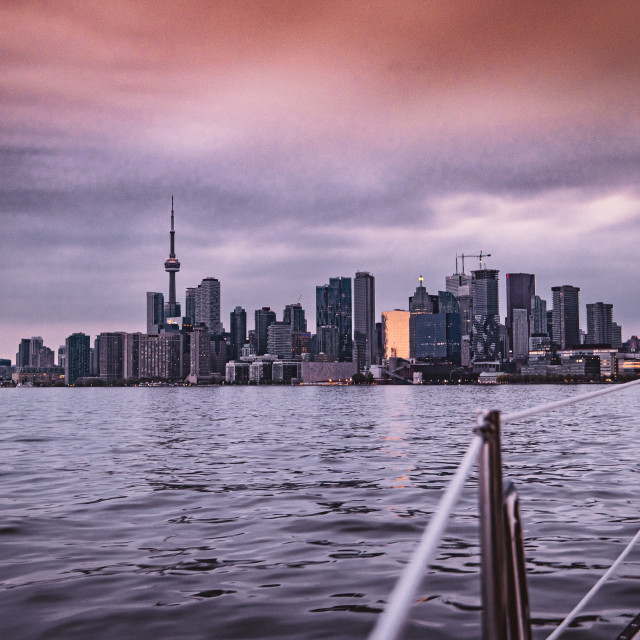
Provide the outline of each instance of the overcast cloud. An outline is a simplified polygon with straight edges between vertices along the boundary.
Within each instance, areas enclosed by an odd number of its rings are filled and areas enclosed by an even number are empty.
[[[222,319],[228,330],[229,311],[239,304],[249,311],[269,305],[281,316],[284,305],[301,299],[313,329],[316,286],[332,277],[366,269],[376,275],[377,311],[405,307],[421,273],[430,293],[444,288],[444,277],[454,272],[456,252],[491,252],[487,265],[502,272],[535,272],[538,294],[550,301],[550,286],[569,283],[580,287],[584,326],[584,304],[601,300],[614,303],[614,319],[623,325],[623,338],[640,333],[635,256],[640,230],[640,11],[638,2],[402,2],[135,2],[3,2],[0,10],[3,32],[0,42],[0,248],[3,260],[0,356],[14,359],[20,338],[41,335],[54,350],[73,331],[145,330],[145,291],[166,291],[170,195],[175,195],[179,292],[211,275],[222,282]]]

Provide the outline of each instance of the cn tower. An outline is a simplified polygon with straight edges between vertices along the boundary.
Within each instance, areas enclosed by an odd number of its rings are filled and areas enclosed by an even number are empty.
[[[171,318],[180,317],[181,313],[180,306],[176,301],[176,296],[175,275],[180,269],[180,263],[175,254],[175,241],[174,216],[173,195],[172,197],[171,221],[170,240],[170,251],[169,258],[164,262],[165,269],[169,274],[169,300],[165,307],[165,318]]]

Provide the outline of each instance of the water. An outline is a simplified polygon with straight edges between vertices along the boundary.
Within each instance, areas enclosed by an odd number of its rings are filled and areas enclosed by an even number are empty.
[[[9,389],[0,391],[0,637],[10,639],[154,639],[365,639],[469,442],[476,407],[498,408],[507,412],[595,389],[566,386],[502,387],[384,387],[68,389]],[[503,462],[520,491],[535,639],[545,638],[619,554],[640,525],[638,507],[639,391],[637,387],[503,428]],[[476,498],[471,478],[411,614],[405,638],[459,639],[480,637],[479,556]],[[624,566],[563,639],[614,638],[640,610],[640,549],[632,552]]]

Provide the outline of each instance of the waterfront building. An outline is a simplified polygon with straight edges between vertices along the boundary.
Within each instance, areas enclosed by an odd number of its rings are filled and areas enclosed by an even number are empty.
[[[305,316],[305,312],[300,303],[294,303],[286,306],[283,313],[283,322],[291,325],[292,331],[301,332],[307,332],[307,322]]]
[[[203,279],[196,289],[196,305],[195,320],[196,324],[202,323],[206,325],[210,333],[215,334],[223,333],[223,328],[220,320],[221,296],[221,285],[219,280],[213,277],[208,277]]]
[[[547,313],[547,302],[537,295],[531,297],[531,310],[530,331],[530,335],[535,335],[548,334]]]
[[[580,288],[569,285],[558,286],[552,287],[553,302],[552,319],[552,339],[562,350],[580,345],[580,330],[579,297]]]
[[[165,320],[165,313],[164,294],[157,292],[147,292],[147,334],[154,335],[161,333],[164,328]]]
[[[375,280],[373,275],[368,272],[357,272],[355,276],[353,294],[354,350],[355,357],[352,358],[357,364],[358,372],[377,362],[377,338],[375,328]]]
[[[272,374],[272,378],[273,382],[277,382],[285,384],[289,384],[297,380],[301,380],[301,362],[294,362],[281,360],[273,361]]]
[[[268,351],[268,327],[276,321],[276,313],[269,308],[271,307],[264,307],[254,312],[255,322],[255,353],[258,355],[265,355]]]
[[[225,379],[227,383],[234,384],[246,384],[249,382],[250,364],[249,362],[228,362],[225,369],[226,373]]]
[[[78,377],[90,377],[90,337],[82,333],[74,333],[65,339],[65,385],[72,385]]]
[[[124,364],[124,378],[127,380],[137,380],[141,378],[140,373],[140,364],[141,342],[148,336],[139,332],[133,333],[126,333],[124,348],[125,353]],[[159,334],[150,334],[154,336]]]
[[[410,320],[410,312],[402,310],[394,310],[382,312],[383,353],[383,357],[387,360],[392,357],[397,358],[410,359],[410,334],[409,330]]]
[[[125,354],[124,350],[125,336],[125,332],[102,332],[99,336],[99,377],[108,382],[112,382],[124,379],[124,364]]]
[[[491,269],[479,269],[472,272],[473,278],[472,282],[473,316],[471,346],[474,361],[487,361],[492,362],[501,360],[501,343],[499,309],[498,280],[499,270]]]
[[[183,344],[184,336],[179,333],[166,333],[158,335],[141,335],[136,339],[135,333],[131,337],[131,343],[134,350],[138,344],[138,376],[135,375],[135,357],[132,358],[133,364],[131,371],[132,377],[147,380],[180,380],[184,377],[183,370]]]
[[[587,317],[587,328],[585,344],[613,344],[613,304],[607,304],[600,301],[595,303],[586,305]]]
[[[508,273],[506,276],[506,297],[507,307],[506,326],[510,344],[513,350],[514,341],[513,328],[513,315],[514,309],[522,309],[526,310],[527,324],[527,335],[529,331],[529,323],[531,315],[531,300],[535,293],[535,275],[526,273]],[[528,345],[528,334],[526,340],[522,345]]]
[[[292,359],[292,327],[289,323],[274,321],[268,326],[267,333],[267,353],[274,355],[282,359]]]
[[[175,249],[174,211],[173,200],[172,195],[171,218],[170,241],[170,251],[169,258],[164,262],[165,271],[169,273],[169,300],[165,306],[165,319],[181,317],[180,305],[176,301],[176,274],[180,269],[180,261],[176,258]]]
[[[318,328],[323,326],[332,325],[338,327],[338,361],[351,361],[353,349],[352,324],[352,296],[351,277],[338,277],[329,279],[329,284],[316,287],[316,333],[318,333]]]
[[[234,310],[230,313],[230,341],[231,345],[230,354],[230,359],[235,359],[240,357],[242,348],[246,342],[247,336],[247,323],[246,310],[239,306],[236,306]]]
[[[261,359],[249,364],[249,381],[257,384],[261,384],[272,381],[273,360]]]
[[[64,368],[66,367],[66,345],[60,345],[58,349],[58,357],[57,366]]]

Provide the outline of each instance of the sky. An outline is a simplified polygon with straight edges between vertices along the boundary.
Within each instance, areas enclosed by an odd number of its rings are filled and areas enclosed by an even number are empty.
[[[71,332],[146,331],[146,291],[169,292],[164,260],[168,257],[171,195],[175,202],[178,295],[210,275],[221,280],[223,324],[229,329],[229,312],[238,304],[247,310],[251,328],[254,310],[269,305],[281,317],[283,306],[300,300],[315,330],[315,286],[360,270],[376,276],[376,312],[406,307],[421,274],[430,293],[445,289],[445,277],[456,271],[456,254],[490,253],[485,265],[499,270],[503,317],[506,272],[535,273],[537,292],[551,304],[551,287],[567,283],[581,288],[581,324],[586,328],[586,303],[611,302],[624,339],[640,332],[637,262],[640,223],[640,2],[578,0],[472,3],[453,0],[333,1],[134,2],[5,0],[0,5],[0,245],[2,251],[0,357],[14,359],[21,337],[41,336],[54,351]],[[478,259],[467,258],[466,271],[478,267]]]

